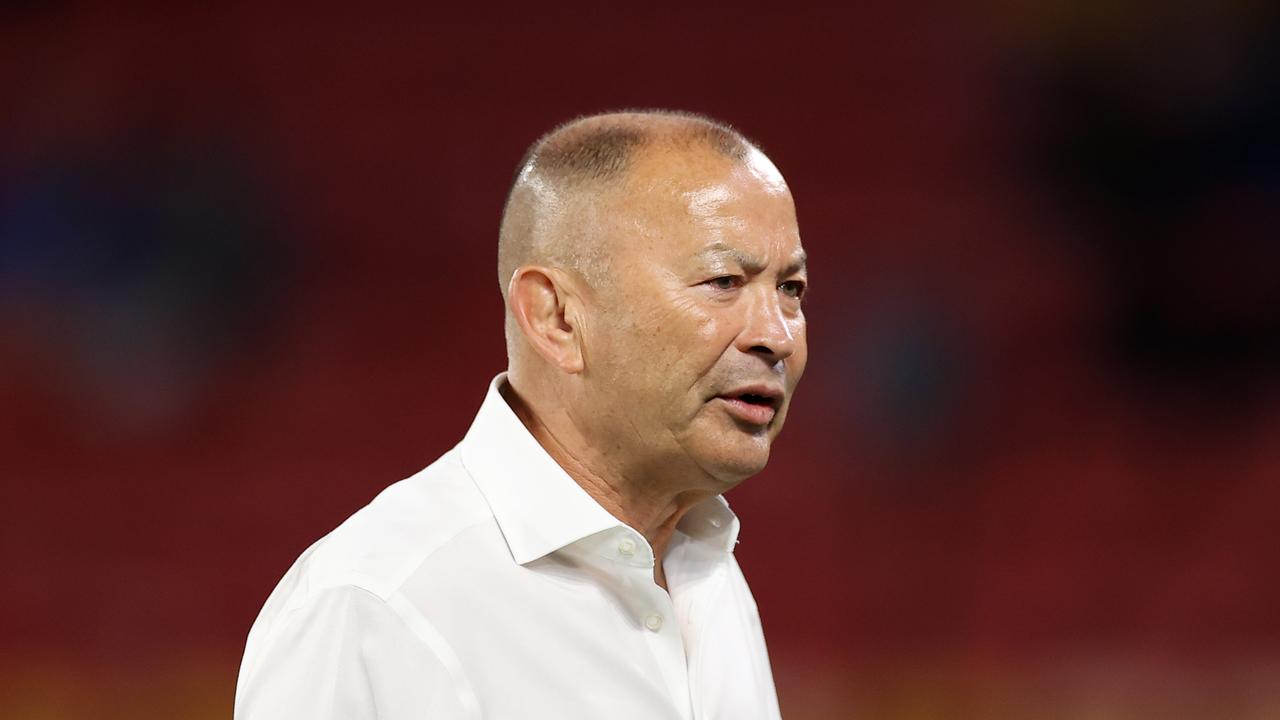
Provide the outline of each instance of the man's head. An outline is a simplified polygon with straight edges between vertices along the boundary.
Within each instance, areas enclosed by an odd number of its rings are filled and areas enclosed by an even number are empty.
[[[506,330],[512,382],[539,415],[557,414],[569,420],[614,471],[630,477],[668,478],[720,491],[763,468],[807,359],[806,328],[800,301],[808,281],[791,196],[778,170],[757,148],[731,128],[699,116],[653,111],[597,115],[568,122],[537,141],[522,160],[504,212],[499,245],[499,278],[507,308]]]

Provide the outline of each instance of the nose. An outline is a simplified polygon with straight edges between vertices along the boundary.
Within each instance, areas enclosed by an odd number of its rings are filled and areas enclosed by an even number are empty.
[[[747,310],[746,321],[737,341],[738,348],[741,352],[758,355],[767,360],[773,365],[784,360],[793,354],[796,348],[796,340],[791,326],[783,312],[776,288],[760,294]]]

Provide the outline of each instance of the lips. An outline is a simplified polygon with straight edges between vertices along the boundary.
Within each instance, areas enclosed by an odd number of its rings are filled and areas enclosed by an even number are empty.
[[[719,395],[715,399],[721,401],[731,416],[748,424],[761,426],[769,424],[775,416],[784,397],[783,391],[779,387],[768,385],[751,385],[737,388]]]

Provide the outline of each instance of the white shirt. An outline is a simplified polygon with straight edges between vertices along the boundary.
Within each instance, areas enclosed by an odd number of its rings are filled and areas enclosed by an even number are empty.
[[[396,483],[302,554],[271,594],[249,633],[234,700],[236,720],[362,720],[526,719],[747,720],[781,717],[756,606],[733,554],[740,524],[721,496],[699,503],[682,518],[663,559],[669,594],[653,581],[654,551],[643,536],[601,508],[540,446],[498,393],[506,375],[497,376],[464,440],[417,475]]]

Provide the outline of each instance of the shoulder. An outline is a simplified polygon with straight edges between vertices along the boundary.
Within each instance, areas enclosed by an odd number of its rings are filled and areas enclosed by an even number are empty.
[[[433,718],[479,718],[477,701],[466,676],[460,671],[455,654],[424,618],[404,609],[403,597],[380,598],[354,585],[340,585],[311,593],[303,606],[277,619],[268,633],[255,625],[242,660],[235,693],[234,716],[237,720],[297,718],[311,720],[369,720],[405,716],[386,708],[430,709]]]
[[[380,618],[394,625],[394,596],[429,560],[461,539],[480,546],[482,552],[494,545],[486,542],[476,543],[477,530],[481,538],[499,533],[488,505],[460,460],[456,447],[417,474],[388,486],[365,506],[305,551],[294,563],[268,597],[249,632],[241,674],[258,665],[285,634],[316,624],[343,626],[354,619],[359,626],[371,618]]]
[[[419,473],[387,487],[372,501],[306,550],[284,577],[264,608],[264,614],[287,614],[327,590],[342,587],[354,587],[385,601],[427,560],[472,527],[492,521],[492,512],[463,465],[455,447]]]

